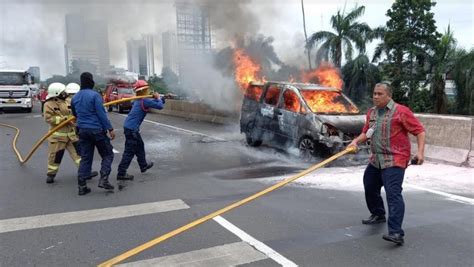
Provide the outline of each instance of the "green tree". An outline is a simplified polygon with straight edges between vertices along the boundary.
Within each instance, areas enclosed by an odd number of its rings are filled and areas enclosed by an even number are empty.
[[[457,92],[456,95],[456,113],[466,115],[474,115],[474,53],[474,49],[472,49],[468,52],[462,49],[458,49],[456,53],[457,60],[455,63],[452,73],[453,78],[455,82]]]
[[[364,54],[360,54],[359,56],[345,64],[342,69],[342,73],[345,87],[344,88],[344,93],[350,97],[353,101],[359,105],[365,106],[370,104],[370,98],[373,87],[374,88],[375,84],[381,81],[381,74],[379,70],[375,65],[370,63],[369,58]]]
[[[365,6],[355,7],[355,8],[347,14],[339,10],[336,14],[331,17],[331,27],[334,29],[335,33],[327,31],[320,31],[312,34],[306,44],[307,49],[311,49],[315,46],[321,43],[320,49],[326,58],[330,58],[335,65],[340,68],[342,59],[343,47],[346,49],[344,55],[347,61],[348,60],[352,59],[353,49],[354,51],[352,42],[361,53],[365,53],[365,45],[371,29],[366,23],[360,23],[356,21],[365,11]]]
[[[161,94],[165,94],[169,92],[169,91],[165,82],[163,78],[155,75],[149,77],[148,81],[147,81],[150,86],[152,90],[152,91],[157,92]]]
[[[390,19],[386,22],[386,32],[384,38],[385,51],[387,52],[387,56],[388,64],[385,64],[384,73],[391,82],[394,92],[393,98],[397,101],[408,105],[411,99],[413,104],[413,95],[419,88],[419,82],[426,80],[426,71],[425,66],[430,56],[436,48],[440,35],[436,30],[434,15],[430,9],[436,4],[430,0],[396,0],[386,14]]]
[[[431,88],[432,98],[434,105],[434,113],[444,114],[447,113],[448,104],[447,97],[445,93],[445,82],[446,74],[453,70],[456,60],[456,41],[453,36],[453,33],[448,24],[448,29],[439,41],[433,54],[430,59],[431,70],[430,72],[432,77],[429,81],[431,82]]]

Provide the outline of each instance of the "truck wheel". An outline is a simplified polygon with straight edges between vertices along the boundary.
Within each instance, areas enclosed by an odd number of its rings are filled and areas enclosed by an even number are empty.
[[[113,111],[113,106],[111,105],[108,106],[108,111],[111,112]]]
[[[300,141],[298,147],[300,152],[300,156],[303,158],[310,158],[316,154],[316,147],[315,143],[313,139],[309,137],[302,137]]]
[[[25,110],[24,108],[25,112],[30,113],[32,112],[32,108],[25,108]]]
[[[118,106],[118,111],[119,113],[123,113],[123,109],[119,104]]]

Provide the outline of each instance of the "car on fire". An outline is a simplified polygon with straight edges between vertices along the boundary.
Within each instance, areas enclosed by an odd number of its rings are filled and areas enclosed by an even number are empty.
[[[131,97],[135,96],[133,88],[133,82],[122,80],[112,80],[106,85],[105,91],[104,102],[107,103],[113,101]],[[126,110],[130,110],[132,106],[132,101],[126,101],[128,102],[123,102],[119,104],[109,106],[108,111],[113,111],[114,108],[117,109],[119,113],[125,112]]]
[[[313,156],[325,156],[341,150],[355,137],[360,134],[365,121],[365,116],[360,114],[356,105],[346,96],[340,90],[315,84],[280,82],[252,83],[251,81],[245,92],[241,110],[240,126],[241,132],[245,134],[247,144],[251,146],[259,146],[263,142],[285,147],[293,146],[298,148],[302,157]]]

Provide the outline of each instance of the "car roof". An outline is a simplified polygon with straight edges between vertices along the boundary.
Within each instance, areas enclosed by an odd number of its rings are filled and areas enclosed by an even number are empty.
[[[289,82],[273,81],[269,81],[264,83],[255,82],[251,82],[250,85],[262,86],[267,84],[271,84],[282,85],[291,86],[295,87],[300,90],[312,90],[333,91],[342,91],[338,89],[337,88],[324,86],[318,84],[308,83],[301,83]]]

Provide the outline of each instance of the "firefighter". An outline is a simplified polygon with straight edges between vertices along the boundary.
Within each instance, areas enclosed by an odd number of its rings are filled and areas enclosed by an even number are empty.
[[[65,151],[67,149],[72,159],[78,167],[81,159],[77,153],[75,148],[78,142],[73,125],[70,124],[63,127],[51,135],[48,140],[49,144],[48,149],[48,166],[46,183],[53,183]],[[70,118],[71,114],[66,101],[67,94],[65,93],[66,87],[61,83],[53,83],[49,85],[44,107],[44,120],[53,128],[62,122]],[[98,174],[97,172],[93,172],[89,175],[89,179]]]
[[[118,167],[117,180],[133,180],[134,176],[127,173],[127,170],[135,155],[142,173],[153,167],[153,162],[147,162],[146,157],[144,143],[141,137],[139,128],[150,108],[158,109],[162,109],[165,103],[164,97],[160,97],[159,93],[153,93],[154,99],[146,98],[133,101],[132,107],[127,117],[124,122],[124,134],[126,138],[125,147],[121,161]],[[150,95],[148,83],[142,80],[138,80],[134,86],[134,91],[137,96],[146,95]]]
[[[66,89],[65,92],[66,92],[68,96],[67,95],[66,101],[68,105],[68,109],[69,109],[71,113],[69,114],[72,114],[71,106],[71,102],[74,95],[79,92],[80,88],[80,85],[76,83],[69,83],[66,85]],[[77,142],[76,149],[76,151],[79,156],[81,155],[80,150],[79,142]],[[78,136],[79,132],[76,124],[74,122],[75,133],[76,131],[76,136]]]

